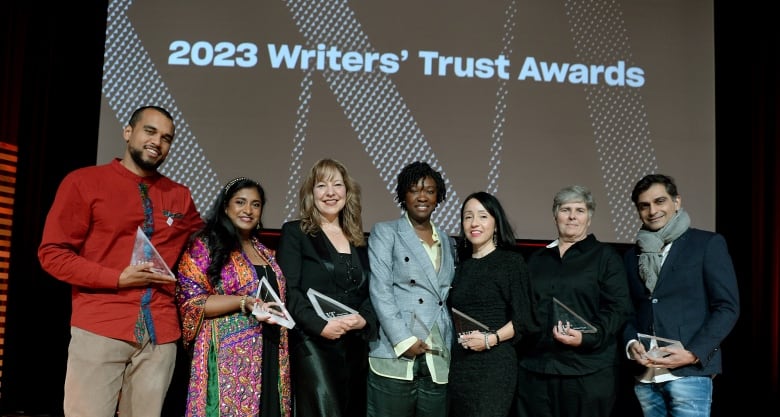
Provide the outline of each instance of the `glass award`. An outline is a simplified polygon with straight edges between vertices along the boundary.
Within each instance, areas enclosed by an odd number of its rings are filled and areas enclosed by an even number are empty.
[[[574,329],[584,333],[596,333],[598,329],[555,297],[553,297],[553,318],[561,333],[566,335],[566,330],[570,329]]]
[[[680,349],[684,349],[684,348],[681,342],[677,340],[669,339],[641,333],[637,333],[638,339],[643,345],[645,349],[647,358],[662,358],[670,355],[671,353],[659,350],[659,348],[668,347]]]
[[[417,313],[412,312],[411,320],[409,324],[410,330],[414,336],[423,341],[427,339],[430,334],[430,331],[427,327],[422,321],[416,314]]]
[[[453,321],[456,332],[459,336],[464,335],[476,331],[481,332],[485,332],[489,331],[489,327],[466,314],[452,307]],[[458,337],[458,343],[464,342]]]
[[[266,277],[261,278],[255,297],[256,301],[253,308],[252,314],[259,319],[264,319],[268,317],[272,317],[273,321],[286,328],[291,329],[295,326],[295,322],[280,299],[278,295],[270,284]]]
[[[318,315],[322,318],[329,321],[339,317],[358,313],[357,311],[327,296],[312,288],[308,288],[307,295]]]
[[[137,265],[148,262],[152,262],[154,266],[150,267],[152,271],[159,274],[168,275],[175,278],[175,276],[158,252],[144,233],[140,227],[138,226],[131,259],[131,265]]]
[[[431,332],[422,320],[415,314],[417,313],[412,312],[411,322],[409,323],[409,327],[412,334],[420,340],[424,342],[429,343],[429,339]],[[425,352],[435,355],[441,355],[444,350],[435,346],[430,346]],[[430,343],[433,344],[433,340]]]

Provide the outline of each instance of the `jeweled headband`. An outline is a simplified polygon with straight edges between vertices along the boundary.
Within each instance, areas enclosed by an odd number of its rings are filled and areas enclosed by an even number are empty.
[[[243,181],[249,181],[255,185],[259,185],[259,183],[253,180],[246,177],[237,177],[226,184],[224,188],[223,193],[226,197],[228,194],[228,192],[231,188],[233,186],[238,182]]]

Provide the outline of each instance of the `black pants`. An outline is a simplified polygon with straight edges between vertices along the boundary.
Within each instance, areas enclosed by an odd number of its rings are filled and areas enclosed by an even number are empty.
[[[616,400],[616,371],[612,366],[587,375],[569,376],[535,373],[520,367],[517,392],[517,409],[519,417],[606,417],[610,416]]]

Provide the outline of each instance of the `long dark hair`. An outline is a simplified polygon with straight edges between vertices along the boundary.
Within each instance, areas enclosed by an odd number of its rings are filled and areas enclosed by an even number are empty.
[[[257,181],[244,177],[239,177],[229,181],[220,192],[214,202],[209,215],[205,220],[205,226],[194,236],[201,238],[206,245],[211,261],[206,271],[209,282],[214,287],[219,286],[221,279],[220,272],[228,260],[231,252],[240,248],[241,237],[230,218],[226,215],[225,210],[232,196],[240,190],[247,188],[255,188],[258,192],[261,202],[261,214],[266,202],[264,189]],[[262,220],[257,228],[251,231],[252,237],[258,238],[262,229]]]
[[[462,248],[460,252],[461,260],[470,257],[472,250],[472,245],[465,236],[465,232],[462,226],[463,214],[466,204],[472,199],[479,201],[485,209],[495,220],[496,248],[513,249],[516,243],[513,228],[509,222],[504,210],[498,199],[491,194],[483,191],[471,193],[465,198],[461,207],[460,214],[461,225],[458,239],[461,243],[460,247]]]

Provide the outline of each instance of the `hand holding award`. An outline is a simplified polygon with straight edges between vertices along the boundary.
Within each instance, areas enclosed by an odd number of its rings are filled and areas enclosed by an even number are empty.
[[[270,318],[271,321],[287,328],[291,329],[295,326],[295,322],[278,296],[271,286],[266,277],[262,277],[261,281],[255,296],[256,301],[252,312],[255,317],[262,321]]]

